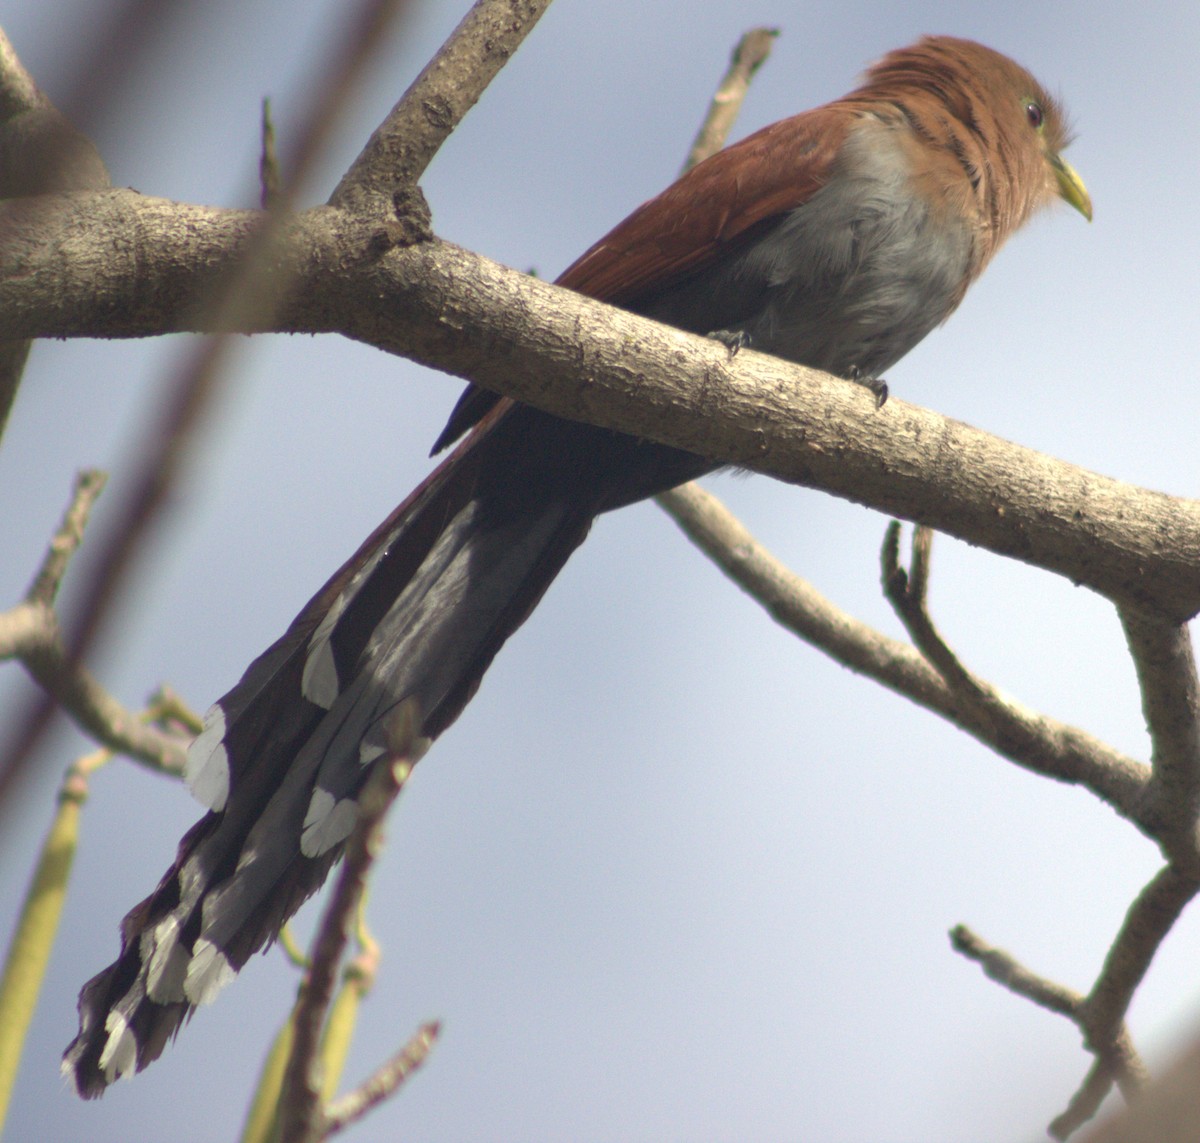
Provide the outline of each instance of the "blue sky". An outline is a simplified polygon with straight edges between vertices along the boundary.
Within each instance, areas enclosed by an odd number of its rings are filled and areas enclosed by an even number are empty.
[[[1132,898],[1159,865],[1156,850],[1090,795],[1034,778],[785,635],[694,552],[660,511],[644,504],[604,520],[497,663],[467,713],[421,764],[391,824],[391,847],[373,885],[372,917],[385,957],[349,1068],[361,1076],[427,1018],[442,1019],[445,1034],[424,1073],[349,1139],[965,1141],[1039,1138],[1089,1066],[1074,1028],[1003,993],[949,951],[946,930],[961,921],[1069,987],[1088,987]],[[1069,154],[1096,202],[1092,227],[1064,208],[1039,218],[1002,253],[955,317],[887,375],[893,394],[1111,476],[1181,495],[1196,496],[1200,395],[1192,380],[1199,249],[1195,221],[1198,13],[1193,5],[850,2],[820,10],[791,0],[559,0],[439,155],[423,183],[440,236],[548,278],[674,175],[736,36],[757,22],[783,31],[747,102],[739,134],[846,92],[869,60],[928,31],[972,36],[1016,57],[1068,102],[1079,135]],[[425,456],[460,387],[457,382],[335,337],[243,341],[225,401],[95,662],[104,681],[132,706],[164,680],[202,709],[222,692],[430,465]],[[80,984],[113,957],[119,917],[151,889],[198,809],[183,790],[119,763],[95,779],[77,872],[11,1113],[9,1139],[225,1140],[235,1135],[260,1058],[296,984],[276,952],[258,959],[149,1072],[85,1106],[57,1078]],[[254,202],[259,99],[270,94],[282,137],[294,128],[343,4],[262,2],[187,6],[149,57],[118,63],[124,85],[91,127],[116,184],[191,202],[244,206]],[[1068,583],[939,537],[931,602],[944,633],[970,666],[1015,696],[1144,758],[1147,746],[1135,682],[1112,607]],[[25,587],[79,467],[99,464],[114,475],[95,527],[110,522],[155,403],[192,342],[178,336],[145,343],[39,343],[0,458],[0,591],[14,602]],[[843,606],[894,635],[898,628],[879,595],[877,554],[887,520],[858,507],[758,477],[708,481],[770,547]],[[307,197],[319,202],[467,4],[425,3],[385,48]],[[64,100],[108,5],[8,0],[0,22],[50,96]],[[1157,959],[1131,1013],[1135,1038],[1155,1063],[1195,1027],[1197,919],[1188,913]],[[57,734],[0,857],[0,931],[7,931],[61,771],[84,745],[67,729]],[[0,676],[0,702],[29,690],[13,666]]]

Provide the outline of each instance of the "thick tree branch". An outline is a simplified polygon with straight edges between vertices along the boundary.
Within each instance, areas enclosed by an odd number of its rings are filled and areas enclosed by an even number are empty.
[[[58,191],[101,188],[109,186],[109,176],[94,146],[65,119],[38,88],[31,75],[25,70],[5,32],[0,28],[0,199]],[[20,383],[30,347],[30,339],[0,341],[0,437],[3,433]]]
[[[256,319],[227,314],[235,329],[340,333],[497,390],[567,418],[602,424],[839,495],[898,517],[917,520],[996,552],[1054,571],[1114,599],[1147,603],[1178,622],[1200,611],[1200,502],[1178,499],[1094,474],[895,399],[879,412],[864,388],[748,350],[732,357],[719,345],[588,300],[438,240],[380,252],[376,227],[323,207],[292,218],[275,253],[278,276],[264,286]],[[0,203],[0,336],[142,336],[174,330],[212,328],[214,317],[196,306],[254,231],[256,213],[186,206],[117,191]]]

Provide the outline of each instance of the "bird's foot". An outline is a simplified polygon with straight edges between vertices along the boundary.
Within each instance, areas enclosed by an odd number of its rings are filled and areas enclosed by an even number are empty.
[[[876,408],[882,408],[889,396],[889,386],[885,379],[861,374],[857,366],[852,366],[849,372],[849,379],[866,387],[874,395]]]
[[[731,358],[737,354],[740,349],[750,346],[751,340],[750,335],[743,330],[729,330],[722,329],[707,332],[706,336],[717,341],[726,347]]]

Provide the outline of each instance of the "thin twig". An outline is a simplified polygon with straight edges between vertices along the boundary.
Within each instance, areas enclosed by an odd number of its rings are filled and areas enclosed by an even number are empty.
[[[1139,1094],[1138,1099],[1120,1113],[1094,1128],[1086,1137],[1086,1143],[1194,1143],[1197,1133],[1196,1126],[1200,1121],[1200,1042],[1193,1042],[1185,1051],[1181,1052],[1162,1077]],[[1080,1124],[1072,1117],[1070,1108],[1051,1126],[1058,1138],[1065,1138]],[[1055,1130],[1061,1123],[1062,1131]]]
[[[396,1093],[399,1089],[424,1062],[440,1034],[440,1023],[430,1022],[421,1026],[407,1044],[357,1088],[329,1105],[326,1117],[328,1134],[332,1135],[351,1125],[379,1104]]]
[[[894,520],[887,528],[881,555],[883,585],[886,597],[916,646],[979,724],[994,736],[996,719],[1003,716],[1002,703],[994,689],[970,672],[938,632],[927,607],[927,595],[930,572],[932,530],[918,527],[914,532],[911,573],[899,561],[900,524]]]
[[[1114,1084],[1113,1075],[1100,1059],[1094,1059],[1083,1081],[1071,1098],[1066,1109],[1052,1120],[1047,1130],[1054,1139],[1065,1140],[1095,1117]]]
[[[1119,1085],[1127,1100],[1132,1099],[1148,1082],[1148,1073],[1134,1047],[1122,1014],[1115,1027],[1104,1031],[1104,1044],[1098,1047],[1092,1032],[1090,998],[1028,970],[1008,952],[990,945],[964,925],[957,925],[950,933],[952,947],[963,956],[980,964],[986,975],[1010,991],[1050,1011],[1067,1017],[1079,1028],[1096,1060],[1066,1109],[1050,1125],[1050,1133],[1058,1138],[1065,1138],[1094,1115],[1115,1082]]]
[[[147,719],[128,710],[97,681],[89,671],[67,653],[53,604],[67,570],[82,540],[90,513],[105,484],[105,474],[89,469],[77,475],[70,502],[26,594],[24,602],[0,615],[0,660],[19,659],[33,677],[85,733],[110,750],[126,755],[160,772],[176,775],[182,774],[185,744],[194,730],[166,734],[147,725]],[[166,702],[154,700],[155,721],[168,710]],[[183,715],[182,706],[174,713]]]
[[[265,211],[280,210],[282,199],[282,180],[276,143],[276,134],[271,112],[270,98],[263,98],[261,107],[260,128],[260,153],[259,166],[260,204]]]
[[[69,655],[60,635],[54,612],[47,608],[23,605],[0,615],[0,659],[18,657],[34,679],[85,734],[108,749],[128,757],[160,773],[176,777],[182,776],[187,745],[194,733],[168,734],[145,724],[141,718],[123,705],[94,678],[90,671]]]
[[[80,546],[92,509],[107,484],[107,474],[99,470],[87,469],[77,474],[69,503],[59,527],[52,538],[42,562],[25,597],[27,603],[53,606],[69,563]]]
[[[758,69],[768,58],[775,38],[780,34],[778,28],[758,27],[745,32],[733,52],[729,68],[719,83],[707,113],[689,152],[683,168],[685,172],[723,147],[741,110],[751,80]]]
[[[966,926],[961,924],[950,930],[951,945],[955,951],[979,964],[987,976],[1012,992],[1052,1012],[1077,1020],[1085,1000],[1083,995],[1037,974],[1022,965],[1010,953],[989,944]]]

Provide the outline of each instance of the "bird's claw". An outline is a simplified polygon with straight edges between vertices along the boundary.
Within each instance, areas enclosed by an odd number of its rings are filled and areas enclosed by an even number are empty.
[[[736,356],[740,349],[750,346],[751,338],[744,330],[729,330],[721,329],[708,332],[706,336],[717,341],[725,346],[731,358]]]
[[[887,401],[889,394],[889,386],[885,379],[872,376],[861,375],[858,367],[854,366],[849,370],[849,379],[867,388],[874,396],[876,409],[882,408]]]

